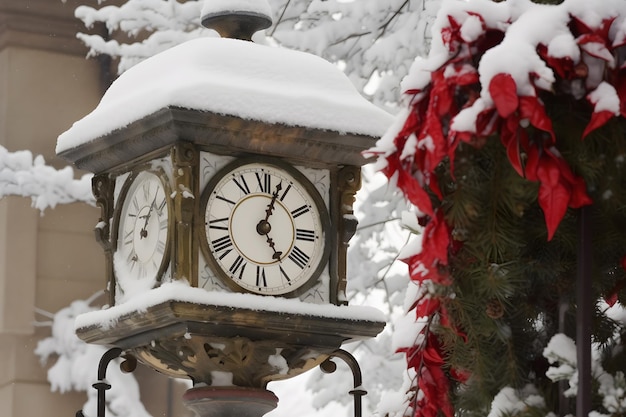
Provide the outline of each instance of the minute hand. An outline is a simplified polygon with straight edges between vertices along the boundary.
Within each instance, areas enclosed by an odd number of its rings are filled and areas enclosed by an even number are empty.
[[[276,187],[276,189],[272,195],[271,201],[270,202],[267,207],[265,221],[267,222],[273,212],[274,208],[275,202],[278,198],[279,192],[282,188],[282,183],[279,183]]]

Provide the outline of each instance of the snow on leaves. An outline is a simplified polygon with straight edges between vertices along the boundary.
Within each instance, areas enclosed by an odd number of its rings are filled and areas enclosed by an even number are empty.
[[[455,151],[462,141],[480,149],[488,141],[499,140],[505,148],[509,162],[521,177],[539,184],[537,200],[544,213],[548,240],[552,239],[568,208],[578,208],[592,203],[584,179],[574,172],[559,150],[559,141],[543,97],[569,94],[573,100],[587,99],[589,105],[589,122],[580,135],[580,141],[613,118],[626,115],[626,86],[623,54],[618,49],[626,43],[626,3],[619,0],[607,0],[600,3],[583,0],[566,0],[560,5],[538,5],[526,0],[511,0],[499,3],[482,0],[459,1],[449,0],[443,4],[434,26],[432,49],[428,58],[416,60],[403,84],[408,110],[400,116],[406,118],[403,125],[396,124],[369,152],[378,156],[388,177],[393,178],[408,200],[424,214],[419,220],[425,227],[421,251],[407,260],[412,280],[425,284],[449,285],[451,278],[445,272],[449,254],[454,253],[454,239],[439,206],[442,197],[434,170],[447,157],[454,173]],[[415,369],[417,377],[414,411],[416,417],[437,415],[437,409],[451,416],[447,379],[437,373],[443,353],[436,337],[428,333],[426,325],[422,331],[421,343],[400,349],[407,354],[408,366]],[[412,305],[419,317],[427,316],[443,325],[447,322],[443,303],[432,303],[440,296],[433,292],[427,297],[421,297]],[[413,153],[407,152],[407,144],[411,144]]]

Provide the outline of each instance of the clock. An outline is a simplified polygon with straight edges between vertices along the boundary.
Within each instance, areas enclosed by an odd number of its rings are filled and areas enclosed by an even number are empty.
[[[328,241],[329,218],[323,199],[309,180],[295,168],[280,161],[266,160],[259,162],[252,160],[238,160],[229,164],[216,174],[207,186],[201,200],[201,211],[204,215],[205,231],[202,243],[207,260],[221,280],[231,289],[266,295],[296,296],[313,286],[326,264],[330,248]]]
[[[114,268],[117,282],[122,290],[126,295],[137,290],[143,290],[152,288],[164,269],[167,259],[169,236],[169,201],[163,181],[157,173],[146,171],[141,171],[128,179],[121,194],[121,207],[118,212],[116,246],[114,257]]]

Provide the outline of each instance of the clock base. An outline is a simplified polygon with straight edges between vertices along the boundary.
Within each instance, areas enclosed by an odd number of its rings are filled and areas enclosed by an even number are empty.
[[[183,400],[186,407],[193,411],[197,417],[261,417],[276,408],[279,399],[270,390],[252,388],[236,387],[213,387],[207,386],[189,389],[183,396]]]

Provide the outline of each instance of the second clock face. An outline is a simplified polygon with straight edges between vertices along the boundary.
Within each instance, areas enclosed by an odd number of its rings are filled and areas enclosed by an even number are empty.
[[[325,208],[315,190],[299,172],[268,163],[246,163],[232,165],[219,174],[214,186],[209,185],[210,193],[204,197],[205,206],[206,241],[212,263],[217,267],[219,275],[235,286],[254,293],[273,295],[281,295],[295,292],[319,274],[326,251],[325,227],[327,216]]]
[[[128,291],[135,286],[134,282],[143,281],[149,284],[155,281],[165,259],[168,234],[168,214],[167,195],[162,181],[156,174],[144,171],[138,174],[131,183],[125,196],[120,212],[117,235],[117,244],[115,270],[118,281],[124,291]]]

